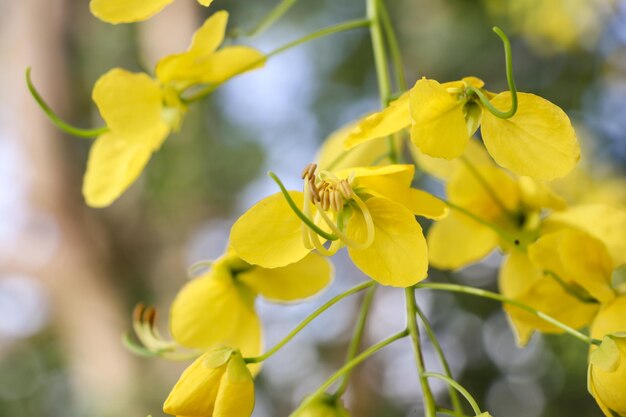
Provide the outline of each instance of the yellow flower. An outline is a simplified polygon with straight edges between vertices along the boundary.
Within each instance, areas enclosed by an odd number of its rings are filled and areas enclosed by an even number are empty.
[[[321,396],[308,401],[305,405],[290,416],[291,417],[350,417],[349,413],[340,401],[327,394]]]
[[[220,347],[207,352],[195,360],[183,373],[166,400],[163,407],[164,412],[176,416],[229,417],[250,417],[254,408],[254,385],[252,376],[245,363],[239,351],[225,347]]]
[[[145,20],[160,12],[163,8],[173,2],[173,0],[91,0],[90,5],[90,9],[93,15],[103,21],[114,24],[135,22]],[[197,0],[201,5],[208,7],[214,0]]]
[[[308,298],[323,290],[332,281],[332,267],[327,260],[316,254],[310,254],[293,264],[273,269],[268,269],[248,264],[240,259],[234,253],[230,252],[214,262],[208,273],[187,283],[180,291],[172,304],[170,314],[170,329],[173,339],[184,347],[206,350],[217,345],[236,346],[245,357],[259,356],[262,348],[262,333],[260,320],[254,308],[255,298],[259,295],[273,302],[292,302]]]
[[[517,174],[545,180],[564,176],[573,168],[580,156],[580,150],[576,135],[568,117],[559,107],[536,95],[517,92],[518,106],[516,114],[508,119],[499,118],[487,110],[471,89],[478,89],[490,100],[490,104],[499,110],[511,108],[511,93],[507,92],[496,94],[484,90],[482,81],[474,77],[469,77],[462,80],[441,84],[437,81],[424,78],[417,81],[413,88],[391,103],[388,107],[361,120],[345,140],[347,149],[370,140],[385,136],[407,128],[411,128],[411,140],[423,153],[438,158],[453,159],[462,155],[471,137],[480,126],[484,143],[490,154],[498,164]]]
[[[232,229],[231,236],[233,249],[246,262],[268,268],[280,267],[297,261],[305,256],[314,248],[324,255],[332,255],[341,247],[345,245],[352,260],[364,273],[384,285],[403,287],[413,285],[426,277],[428,264],[426,243],[421,228],[415,219],[415,215],[437,219],[446,215],[447,210],[443,202],[425,192],[410,187],[414,172],[414,165],[392,165],[380,167],[352,168],[336,172],[322,171],[317,175],[315,165],[309,165],[303,174],[304,182],[304,192],[290,191],[289,195],[295,206],[308,217],[310,223],[315,223],[328,238],[335,237],[327,249],[317,234],[297,216],[283,195],[277,193],[260,201],[237,220]]]
[[[261,53],[251,48],[236,46],[216,50],[223,40],[228,17],[228,13],[221,11],[211,16],[195,34],[191,46],[187,52],[166,57],[157,64],[156,79],[142,73],[133,73],[117,68],[106,73],[95,84],[92,96],[109,130],[97,138],[90,151],[83,187],[83,194],[88,205],[95,207],[106,207],[116,199],[137,179],[153,153],[157,151],[171,131],[178,129],[187,106],[179,98],[183,90],[196,84],[218,84],[233,76],[262,64],[265,59]]]
[[[626,392],[624,388],[626,380],[626,295],[614,299],[612,303],[604,305],[595,319],[591,327],[591,336],[602,341],[601,347],[591,349],[588,375],[588,390],[592,394],[607,417],[613,417],[611,410],[621,417],[626,416]]]

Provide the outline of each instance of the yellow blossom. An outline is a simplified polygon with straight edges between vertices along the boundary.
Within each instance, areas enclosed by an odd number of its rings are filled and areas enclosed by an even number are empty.
[[[444,217],[448,211],[444,203],[427,193],[411,188],[414,171],[414,165],[392,165],[380,167],[352,168],[336,172],[324,171],[316,173],[316,167],[312,164],[303,172],[304,192],[290,191],[288,195],[298,210],[306,216],[321,231],[329,231],[323,239],[299,218],[283,195],[278,193],[262,200],[240,217],[234,225],[231,233],[233,250],[246,262],[268,268],[283,266],[298,261],[314,249],[325,255],[332,255],[343,246],[347,246],[349,255],[356,266],[373,279],[385,285],[403,287],[413,285],[426,277],[428,264],[426,243],[421,228],[415,219],[415,215],[436,219]],[[328,248],[323,245],[326,238],[334,237]]]
[[[164,412],[176,416],[228,417],[250,417],[254,408],[254,385],[252,375],[248,369],[239,351],[228,347],[218,347],[207,352],[195,360],[183,373],[166,400],[163,407]]]
[[[332,267],[327,260],[316,254],[310,254],[297,262],[280,268],[268,269],[248,264],[240,259],[231,251],[213,263],[210,270],[205,274],[187,283],[180,291],[172,304],[170,314],[170,331],[175,341],[185,347],[205,350],[218,345],[236,346],[247,357],[259,356],[262,348],[262,333],[260,320],[255,310],[254,304],[257,294],[273,302],[293,302],[309,298],[323,290],[332,281]]]
[[[344,407],[341,401],[327,394],[323,394],[322,396],[309,400],[304,400],[308,402],[289,417],[350,417],[349,412]]]
[[[175,0],[90,0],[90,9],[93,15],[103,21],[114,24],[135,22],[145,20],[151,17],[161,11],[165,7]],[[201,5],[208,7],[214,0],[197,0]]]
[[[223,40],[228,14],[222,11],[211,16],[195,34],[191,46],[187,52],[166,57],[158,63],[156,80],[144,73],[133,73],[117,68],[106,73],[95,84],[92,96],[109,130],[97,138],[90,151],[83,187],[83,194],[88,205],[95,207],[104,207],[109,205],[121,195],[139,176],[153,153],[157,151],[172,130],[177,130],[186,111],[186,106],[179,97],[185,88],[200,84],[218,84],[233,76],[262,64],[265,59],[261,53],[251,48],[236,46],[217,49]]]
[[[471,137],[480,126],[484,143],[490,154],[498,164],[517,174],[545,180],[564,176],[573,168],[580,156],[580,150],[576,135],[568,117],[559,107],[536,95],[525,93],[517,93],[518,105],[516,113],[511,118],[503,119],[491,113],[482,103],[473,91],[479,89],[489,100],[491,105],[499,110],[511,108],[511,93],[507,92],[497,94],[484,90],[484,82],[474,77],[469,77],[462,80],[441,84],[437,81],[424,78],[417,81],[413,88],[391,103],[388,107],[361,120],[344,141],[347,148],[409,128],[411,133],[411,140],[423,153],[436,158],[454,159],[462,155]]]
[[[607,417],[613,417],[612,411],[621,417],[626,416],[626,392],[623,387],[626,382],[626,296],[620,296],[602,307],[591,327],[591,336],[602,341],[601,347],[591,349],[588,376],[588,388]]]

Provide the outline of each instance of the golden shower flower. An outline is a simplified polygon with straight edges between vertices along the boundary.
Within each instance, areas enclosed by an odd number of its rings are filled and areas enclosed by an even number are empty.
[[[425,154],[438,158],[453,159],[462,155],[470,139],[480,126],[484,144],[492,157],[501,166],[517,174],[545,180],[564,176],[573,168],[580,156],[580,148],[573,128],[567,115],[556,105],[538,96],[527,93],[517,93],[518,104],[516,113],[510,118],[500,118],[487,109],[474,91],[480,91],[494,108],[504,111],[512,106],[512,96],[508,91],[497,94],[485,90],[483,81],[474,77],[468,77],[461,80],[441,84],[434,80],[424,78],[417,81],[413,88],[391,103],[388,107],[361,120],[347,137],[345,143],[347,148],[409,128],[412,142]]]
[[[161,11],[165,7],[175,0],[91,0],[90,5],[90,9],[93,15],[103,21],[114,24],[135,22],[145,20],[151,17]],[[214,0],[197,0],[201,5],[208,7]]]
[[[259,356],[262,349],[262,333],[260,320],[255,310],[254,303],[257,296],[261,296],[272,302],[294,302],[309,298],[320,292],[329,285],[332,279],[332,267],[326,259],[317,254],[312,253],[292,264],[272,269],[268,269],[246,263],[231,251],[214,262],[207,273],[189,282],[180,290],[171,306],[170,315],[170,331],[175,341],[184,347],[205,350],[218,345],[236,346],[245,357]]]
[[[240,351],[226,347],[219,347],[205,353],[194,361],[183,373],[166,400],[163,407],[164,412],[176,416],[231,417],[250,417],[254,408],[254,387],[253,378],[243,359]]]
[[[611,410],[621,417],[626,416],[626,392],[624,388],[626,381],[626,296],[620,296],[602,307],[591,327],[591,336],[602,340],[602,344],[598,348],[593,347],[589,358],[588,383],[588,390],[592,394],[607,417],[613,417]]]
[[[305,404],[289,417],[350,417],[350,415],[343,405],[340,400],[328,394],[324,394],[311,400],[304,400],[308,403]]]
[[[180,97],[184,89],[201,84],[218,84],[233,76],[257,67],[263,63],[265,57],[254,49],[241,46],[228,47],[217,50],[223,40],[229,13],[222,11],[212,15],[194,35],[190,48],[187,52],[166,57],[159,62],[156,69],[156,80],[143,73],[133,73],[117,68],[106,73],[95,84],[92,96],[109,130],[97,138],[90,151],[83,187],[83,194],[88,205],[95,207],[104,207],[109,205],[121,195],[139,176],[154,152],[158,150],[171,131],[178,129],[187,108]]]
[[[415,218],[415,214],[436,220],[446,215],[447,209],[442,201],[425,192],[411,188],[415,167],[411,165],[392,165],[380,167],[351,168],[335,172],[327,171],[316,172],[316,167],[313,163],[305,169],[302,176],[304,180],[304,192],[292,191],[275,194],[260,201],[236,221],[231,232],[232,246],[236,253],[248,263],[268,268],[280,267],[298,261],[315,249],[321,254],[329,256],[346,245],[352,261],[367,275],[384,285],[403,287],[412,285],[426,278],[428,264],[427,249],[421,228]],[[323,246],[328,239],[330,247]],[[286,200],[285,195],[290,196],[290,201]]]

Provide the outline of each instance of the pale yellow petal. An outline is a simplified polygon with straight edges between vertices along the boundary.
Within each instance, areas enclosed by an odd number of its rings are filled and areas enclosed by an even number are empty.
[[[240,354],[233,355],[228,363],[226,371],[223,375],[215,404],[215,409],[211,417],[250,417],[254,408],[255,401],[254,396],[254,384],[252,376]]]
[[[533,209],[549,208],[555,210],[563,210],[568,206],[565,200],[559,196],[546,184],[526,176],[523,176],[518,179],[521,195],[521,199],[526,206]]]
[[[288,302],[301,300],[309,298],[317,294],[328,286],[332,282],[333,268],[329,261],[325,258],[316,253],[310,253],[298,262],[282,267],[271,269],[258,267],[238,275],[238,279],[268,300],[278,302]]]
[[[604,336],[616,333],[626,332],[626,295],[621,295],[610,302],[602,306],[602,307],[595,318],[590,328],[592,337],[601,340]]]
[[[232,46],[220,50],[210,55],[196,59],[192,68],[188,68],[190,79],[197,83],[210,83],[214,84],[221,83],[239,74],[263,67],[266,61],[266,57],[259,51],[250,47],[242,46]]]
[[[92,97],[108,127],[114,133],[128,142],[145,144],[154,150],[158,148],[169,132],[170,128],[163,119],[162,91],[159,82],[142,73],[133,73],[120,69],[113,69],[99,78],[94,87]]]
[[[550,227],[562,225],[566,225],[577,228],[586,232],[605,244],[613,260],[614,269],[626,264],[626,216],[626,209],[600,204],[590,204],[573,207],[562,212],[552,214],[546,221],[546,227]]]
[[[525,93],[518,93],[518,108],[516,114],[508,119],[502,119],[495,116],[488,111],[483,112],[482,133],[484,143],[491,155],[498,164],[519,175],[524,175],[543,180],[548,180],[564,176],[572,170],[580,157],[580,149],[576,135],[568,117],[559,107],[536,95]],[[491,102],[497,109],[506,109],[510,107],[511,97],[509,91],[497,95]]]
[[[292,210],[280,192],[262,200],[251,208],[235,222],[231,231],[231,244],[237,255],[250,264],[257,265],[267,268],[274,268],[284,266],[299,261],[311,251],[303,245],[302,230],[302,222]],[[303,192],[290,191],[290,195],[298,207],[302,210],[304,199]]]
[[[408,287],[426,278],[428,266],[428,257],[426,243],[422,230],[411,212],[402,206],[383,198],[373,197],[365,202],[374,221],[375,235],[372,245],[365,249],[355,249],[348,246],[348,252],[354,264],[366,274],[383,285],[399,287]],[[354,212],[348,224],[347,233],[352,239],[361,242],[366,240],[366,229],[363,215],[359,212]]]
[[[463,111],[464,101],[456,100],[435,80],[420,79],[410,91],[410,109],[412,121],[411,134],[411,140],[422,152],[433,157],[452,159],[460,156],[464,151],[470,137],[468,133]]]
[[[106,22],[115,24],[122,23],[127,23],[141,21],[149,18],[157,13],[174,0],[91,0],[90,5],[91,13],[98,18]]]
[[[410,126],[411,122],[409,111],[409,94],[408,92],[401,95],[398,99],[391,102],[388,107],[376,113],[374,113],[360,120],[358,124],[345,140],[345,147],[349,149],[364,142],[390,135]]]
[[[392,165],[348,168],[334,172],[338,178],[347,178],[351,176],[357,180],[357,185],[366,182],[371,185],[374,182],[379,178],[385,178],[399,183],[408,186],[412,183],[415,171],[415,166],[411,164],[394,164]]]
[[[440,269],[457,269],[478,261],[485,257],[497,247],[498,241],[498,235],[490,229],[468,218],[462,220],[459,216],[464,216],[456,212],[452,212],[448,217],[433,224],[430,229],[427,238],[430,264]]]
[[[229,16],[228,12],[222,10],[212,14],[194,34],[192,40],[189,50],[204,54],[208,54],[214,52],[223,42],[228,21]]]
[[[106,133],[98,138],[91,147],[82,189],[83,195],[87,204],[92,207],[106,207],[118,198],[139,176],[153,154],[150,148],[142,144],[129,143],[112,133]]]
[[[198,3],[206,7],[210,6],[212,4],[213,0],[198,0]]]

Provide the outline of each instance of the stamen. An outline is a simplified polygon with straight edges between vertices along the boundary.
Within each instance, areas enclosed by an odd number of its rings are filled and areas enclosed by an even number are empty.
[[[367,210],[367,215],[363,213],[366,224],[367,233],[365,242],[359,242],[352,239],[345,234],[332,220],[327,214],[318,207],[318,213],[324,220],[329,227],[333,232],[339,239],[348,246],[357,249],[365,249],[371,245],[373,241],[374,236],[374,232],[373,223],[371,216]],[[368,225],[368,215],[369,217],[369,223]],[[366,211],[367,207],[365,207]]]
[[[341,180],[338,184],[338,188],[341,193],[341,194],[346,200],[350,198],[352,193],[352,189],[350,185],[347,180]]]
[[[301,175],[302,179],[314,178],[317,167],[317,164],[313,163],[306,165]]]

